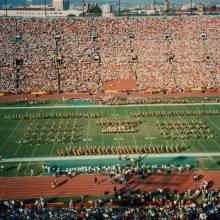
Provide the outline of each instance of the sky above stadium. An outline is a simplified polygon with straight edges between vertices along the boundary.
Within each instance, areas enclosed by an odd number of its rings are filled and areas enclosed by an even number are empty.
[[[144,5],[148,5],[152,3],[154,1],[152,0],[121,0],[121,4],[125,6],[134,5],[139,5],[137,4]],[[95,2],[101,4],[107,3],[108,2],[111,4],[116,5],[118,4],[118,0],[85,0],[85,2]],[[8,4],[13,5],[24,5],[26,4],[26,0],[6,0]],[[213,0],[215,1],[207,0],[193,0],[193,2],[200,2],[207,3],[214,2],[218,4],[220,4],[220,0]],[[170,0],[171,3],[186,3],[190,2],[190,0]],[[70,0],[71,3],[75,5],[80,5],[82,2],[82,0]],[[32,0],[33,4],[44,4],[44,0]],[[0,0],[0,4],[3,5],[4,5],[5,0]],[[45,1],[49,4],[51,4],[52,0],[47,0]],[[156,0],[156,2],[163,2],[163,0]]]

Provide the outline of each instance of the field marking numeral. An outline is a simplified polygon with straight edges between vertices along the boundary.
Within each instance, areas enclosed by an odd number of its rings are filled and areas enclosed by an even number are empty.
[[[156,137],[145,137],[145,140],[149,140],[156,139]]]
[[[92,138],[84,138],[83,141],[86,142],[88,141],[89,142],[93,141],[92,140]]]

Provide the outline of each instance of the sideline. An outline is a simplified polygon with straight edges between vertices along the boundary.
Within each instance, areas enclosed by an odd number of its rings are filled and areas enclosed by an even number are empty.
[[[14,158],[2,159],[0,162],[10,163],[11,162],[35,162],[50,161],[54,161],[73,160],[86,160],[109,159],[118,159],[119,157],[119,155],[93,155],[91,156],[76,156],[56,157],[38,157],[30,158],[32,157],[26,158]],[[154,158],[168,158],[173,157],[171,158],[178,157],[220,157],[220,152],[212,152],[208,153],[177,153],[157,154],[132,154],[120,155],[124,157],[134,158],[138,158],[139,156],[143,157]]]
[[[12,107],[0,107],[0,110],[19,109],[52,109],[73,108],[110,108],[131,107],[142,107],[165,106],[203,106],[216,105],[220,105],[220,103],[178,103],[172,104],[172,103],[170,104],[137,104],[119,105],[81,105],[74,105],[72,106],[66,105],[42,106],[32,106],[26,107],[28,106]]]

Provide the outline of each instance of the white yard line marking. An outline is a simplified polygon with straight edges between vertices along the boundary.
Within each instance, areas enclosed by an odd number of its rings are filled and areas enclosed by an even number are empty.
[[[16,175],[15,176],[17,177],[20,169],[22,165],[22,163],[21,161],[17,167],[16,171]],[[29,161],[29,163],[30,163],[30,162]]]
[[[207,157],[216,165],[214,166],[218,168],[218,164],[217,163],[213,158],[214,157]],[[210,121],[211,121],[214,126],[219,130],[219,128],[214,124],[216,123],[213,123],[211,119],[208,119],[210,118],[205,115],[205,119],[206,118]],[[206,153],[207,152],[205,148],[205,146],[204,148],[199,140],[197,140],[200,145],[201,147],[202,145],[203,151],[204,149]],[[218,144],[215,139],[211,141],[213,141],[214,142],[218,148],[220,148]]]
[[[102,131],[102,127],[101,129],[102,141],[102,148],[104,145],[104,136]],[[103,115],[103,109],[101,107],[101,118]]]
[[[70,145],[69,143],[69,148],[73,147],[72,146],[72,142],[73,134],[74,130],[73,129],[71,136]],[[76,124],[77,118],[75,116],[74,121],[74,127],[76,130]],[[76,114],[77,115],[79,109],[77,109]],[[76,133],[76,135],[77,135],[77,134]]]
[[[207,119],[208,120],[214,125],[217,129],[218,130],[220,131],[219,127],[214,123],[214,121],[209,118],[210,117],[205,116]],[[218,143],[215,139],[211,139],[214,143],[215,141],[216,146],[220,149],[220,147]]]
[[[182,116],[178,116],[176,117],[180,118],[180,119],[182,122],[184,118],[180,117]],[[187,147],[186,152],[190,153],[190,148],[188,148]],[[186,146],[186,143],[182,141],[182,144],[183,142]],[[174,108],[174,110],[175,110],[175,109]]]
[[[36,151],[38,146],[37,145],[33,148],[35,149],[32,151],[31,157],[33,158],[34,154]],[[24,176],[26,174],[30,165],[30,162],[29,162],[24,172]],[[34,118],[33,123],[35,123],[37,119],[35,119]],[[41,109],[39,112],[40,112],[43,110]],[[21,145],[23,144],[19,144]],[[20,147],[21,147],[22,146],[20,146]],[[18,150],[18,152],[19,152],[19,151]]]
[[[136,140],[134,136],[133,132],[131,132],[132,138],[135,145],[136,147],[137,145]],[[128,118],[128,121],[130,116],[128,114],[126,106],[124,109],[125,109],[126,114]]]
[[[196,141],[201,147],[203,151],[203,152],[208,153],[205,148],[201,143],[199,139],[196,140]],[[216,165],[214,166],[218,167],[217,164],[212,157],[207,157]],[[187,152],[191,153],[190,152],[190,148],[187,148]],[[179,117],[182,122],[182,117],[180,116],[178,116],[178,119]]]
[[[7,138],[6,139],[4,143],[5,144],[1,144],[3,145],[0,147],[0,153],[4,148],[5,146],[8,142],[10,138],[14,133],[16,131],[22,120],[18,120],[18,121],[15,127],[11,132]],[[25,111],[26,114],[29,110],[26,110],[28,111]]]
[[[156,126],[159,131],[159,133],[162,140],[167,146],[170,146],[170,144],[169,143],[168,140],[167,140],[163,138],[160,133],[160,131],[159,128],[157,127],[157,125]],[[153,119],[155,120],[155,122],[157,122],[157,120],[155,116],[153,116]],[[155,123],[155,124],[157,124]],[[161,108],[162,109],[162,108]],[[163,110],[162,111],[163,111]]]
[[[214,157],[209,156],[208,158],[215,164],[215,167],[218,167],[217,161],[216,163],[213,158]],[[197,141],[202,148],[205,153],[208,153],[199,140],[197,140]]]
[[[14,156],[16,156],[22,146],[22,144],[21,142],[17,148],[16,153],[15,151]],[[34,122],[38,119],[34,118],[36,119],[32,120],[30,121],[34,123]],[[38,111],[41,112],[43,110]],[[36,147],[35,146],[35,148],[36,148]]]
[[[118,144],[118,146],[121,146],[119,135],[120,134],[116,133]],[[114,105],[113,107],[113,111],[114,113],[112,114],[116,115]]]
[[[5,122],[3,123],[2,124],[0,128],[0,132],[2,130],[5,125],[7,125],[7,120],[4,120],[3,118],[0,120]],[[15,110],[10,114],[15,114],[16,110],[15,108]],[[3,116],[3,115],[2,114],[2,116]]]
[[[32,152],[31,158],[32,156],[32,159],[38,147],[37,145],[36,145],[33,151]],[[30,162],[29,162],[24,172],[24,174],[26,174],[29,168],[30,164]],[[34,121],[35,122],[37,119],[34,120]],[[42,110],[41,108],[40,113]],[[53,113],[53,110],[52,111]]]
[[[54,144],[53,142],[52,148],[50,154],[50,156],[52,156],[56,142]],[[59,124],[60,127],[62,124],[63,118],[62,118]],[[67,111],[63,112],[66,113],[66,112]]]
[[[149,139],[150,141],[151,146],[153,143],[151,138],[150,133],[146,124],[144,123],[146,122],[143,122],[144,130],[145,130],[147,135],[149,137],[148,141]],[[139,114],[141,112],[138,107],[137,105],[136,108]],[[145,118],[144,117],[144,119],[145,119]]]
[[[11,132],[7,138],[6,139],[3,145],[1,145],[0,150],[1,153],[2,149],[4,149],[4,147],[8,142],[10,138],[14,133],[15,131],[18,127],[21,121],[17,122],[17,123],[15,127]]]
[[[2,122],[2,124],[0,128],[1,131],[3,128],[7,123],[6,119],[3,124]]]
[[[87,133],[86,138],[87,146],[88,148],[88,143],[89,139],[88,141],[89,134],[89,131],[90,119],[88,119],[87,129]],[[90,107],[89,109],[89,114],[90,112]]]

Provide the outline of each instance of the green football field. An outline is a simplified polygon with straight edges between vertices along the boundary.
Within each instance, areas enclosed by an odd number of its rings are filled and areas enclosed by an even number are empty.
[[[220,111],[220,105],[182,105],[164,106],[166,105],[154,106],[125,106],[121,107],[111,106],[107,107],[89,106],[76,106],[68,106],[60,108],[56,108],[55,106],[49,106],[49,108],[24,108],[20,109],[13,105],[14,109],[0,109],[0,130],[1,134],[0,143],[0,155],[5,158],[36,157],[45,157],[58,156],[57,150],[60,149],[73,148],[77,146],[85,147],[90,146],[136,146],[156,144],[170,145],[183,144],[188,147],[185,152],[190,153],[203,152],[201,153],[220,152],[220,115],[191,116],[153,117],[140,117],[140,124],[135,128],[137,132],[131,133],[116,133],[108,134],[102,133],[102,127],[96,124],[96,119],[77,118],[69,119],[46,119],[24,120],[4,120],[5,115],[10,116],[17,114],[27,115],[39,113],[98,113],[103,119],[118,119],[123,118],[127,120],[131,120],[134,113],[143,112],[163,112],[195,110],[214,110]],[[186,121],[188,122],[195,121],[199,121],[205,124],[210,131],[212,132],[214,137],[209,139],[199,138],[192,138],[194,137],[179,139],[165,139],[162,137],[159,129],[156,123],[161,123],[165,121],[174,123]],[[77,127],[74,141],[69,140],[68,142],[62,143],[55,142],[51,144],[42,143],[34,144],[22,144],[21,141],[27,131],[27,129],[30,124],[34,127],[37,123],[40,127],[37,131],[36,129],[37,137],[39,133],[50,133],[51,136],[56,135],[49,131],[51,130],[42,131],[41,129],[46,123],[48,127],[53,126],[58,127],[73,126]],[[207,133],[204,129],[202,133]],[[62,132],[59,133],[62,137]]]
[[[117,120],[122,118],[130,121],[135,113],[146,112],[162,112],[201,111],[220,111],[220,105],[174,105],[170,106],[166,105],[149,106],[106,106],[102,107],[89,102],[73,101],[75,102],[57,102],[53,101],[48,103],[42,107],[38,106],[26,107],[22,105],[12,104],[1,104],[0,111],[0,155],[4,158],[29,158],[44,157],[36,159],[38,161],[19,161],[19,160],[8,162],[1,161],[0,164],[5,166],[5,172],[1,172],[0,176],[17,176],[30,175],[30,170],[34,168],[36,175],[41,175],[41,163],[51,166],[68,167],[84,166],[88,165],[95,166],[108,165],[120,163],[117,155],[108,159],[108,155],[102,158],[102,154],[97,158],[73,160],[64,160],[58,161],[54,158],[48,161],[48,157],[58,157],[57,150],[68,148],[98,146],[127,146],[174,145],[180,145],[184,144],[188,148],[182,153],[189,153],[184,157],[170,157],[164,158],[163,157],[155,158],[146,157],[143,162],[148,163],[167,164],[165,163],[180,164],[188,163],[193,165],[195,169],[220,169],[220,115],[160,117],[156,116],[146,117],[140,117],[140,122],[135,128],[136,132],[132,133],[116,133],[108,134],[102,133],[102,127],[96,124],[96,119],[77,118],[69,119],[53,119],[17,120],[5,119],[5,116],[25,115],[59,113],[98,113],[101,119],[112,119]],[[213,137],[209,139],[200,137],[196,138],[191,137],[180,139],[164,139],[157,125],[165,121],[167,123],[199,121],[206,125],[205,129],[208,129],[212,132]],[[27,131],[28,126],[39,126],[36,136],[37,138],[41,132],[47,136],[51,129],[42,132],[41,128],[47,124],[48,129],[52,126],[57,128],[68,125],[71,133],[71,126],[76,128],[74,141],[68,140],[64,143],[58,143],[56,142],[48,144],[44,143],[32,144],[22,144],[21,141]],[[188,156],[192,153],[204,153],[204,155],[193,156]],[[214,157],[205,155],[208,153],[214,153]],[[64,134],[60,130],[60,138]],[[52,131],[51,136],[57,136]],[[206,130],[202,132],[206,135]]]

